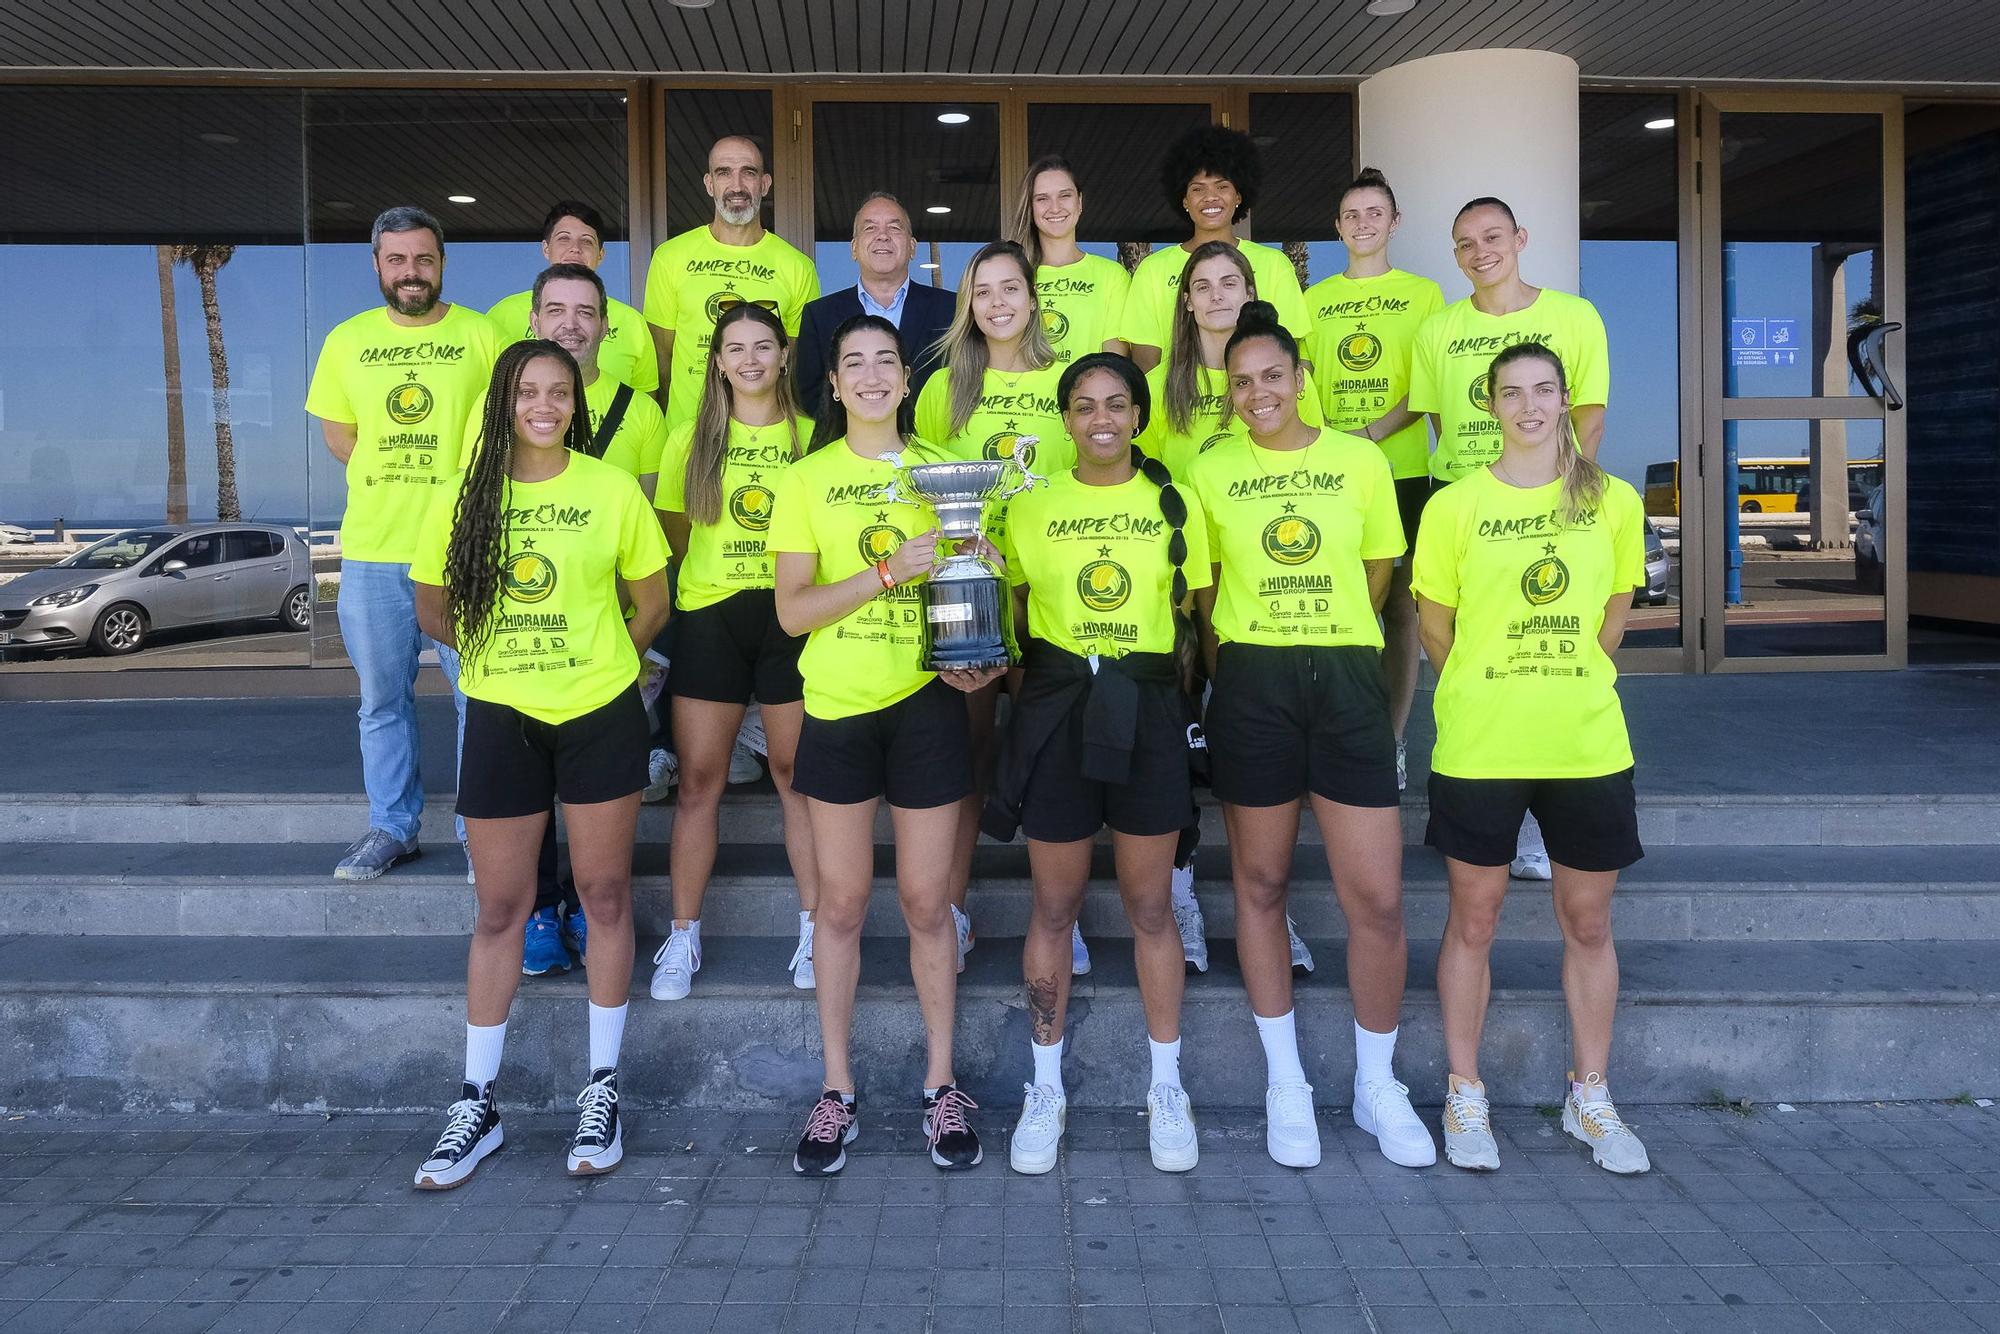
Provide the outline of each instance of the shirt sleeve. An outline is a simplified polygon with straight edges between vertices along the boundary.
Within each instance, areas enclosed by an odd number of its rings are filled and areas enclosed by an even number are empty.
[[[1642,506],[1635,491],[1618,479],[1607,478],[1604,507],[1607,512],[1612,544],[1613,575],[1611,585],[1613,594],[1646,586],[1645,561],[1645,520]]]
[[[1019,548],[1015,535],[1028,520],[1021,512],[1010,507],[1009,522],[1004,525],[998,545],[1005,564],[1006,578],[1011,586],[1020,586],[1027,584],[1028,576],[1019,555]]]
[[[445,585],[445,570],[452,520],[464,479],[461,474],[452,478],[449,484],[436,489],[421,522],[409,573],[413,582],[440,587]]]
[[[781,474],[773,491],[773,511],[765,545],[771,551],[815,555],[819,554],[818,542],[811,525],[811,509],[804,481],[799,468],[791,467]]]
[[[1183,530],[1188,553],[1182,567],[1190,591],[1208,587],[1213,583],[1213,563],[1206,510],[1190,487],[1180,486],[1180,492],[1188,509],[1188,518]]]
[[[475,397],[462,434],[459,461],[459,467],[469,469],[475,458],[480,442],[488,396],[484,391]]]
[[[1569,383],[1572,406],[1602,406],[1607,405],[1610,373],[1607,335],[1601,316],[1591,303],[1579,297],[1574,306],[1574,331],[1571,339],[1575,364],[1565,368]]]
[[[1438,493],[1426,508],[1418,530],[1412,565],[1411,585],[1413,593],[1438,604],[1454,608],[1458,605],[1460,584],[1458,530],[1459,497],[1452,492],[1464,483],[1454,483]]]
[[[1364,519],[1359,552],[1364,560],[1388,559],[1403,555],[1408,548],[1403,531],[1393,472],[1386,455],[1371,446],[1372,461],[1367,465],[1372,478],[1372,487]]]
[[[809,258],[800,254],[792,300],[784,317],[784,322],[787,334],[795,340],[800,332],[802,315],[806,305],[821,296],[820,283],[816,268]]]
[[[671,555],[671,549],[654,511],[636,482],[629,479],[630,485],[619,487],[622,503],[618,568],[621,578],[635,581],[654,575],[664,569]]]
[[[669,254],[669,243],[662,243],[655,251],[649,264],[645,292],[643,313],[647,323],[668,332],[674,332],[678,311],[677,293],[673,283],[672,260]]]
[[[660,384],[658,363],[649,327],[644,317],[637,311],[621,304],[618,309],[624,312],[625,336],[634,339],[632,371],[627,382],[638,392],[650,394],[658,390]]]
[[[1422,322],[1418,327],[1413,346],[1408,396],[1408,409],[1415,413],[1436,413],[1441,411],[1442,404],[1438,386],[1440,375],[1438,356],[1444,336],[1441,311]]]
[[[1308,341],[1313,331],[1313,325],[1295,267],[1289,256],[1273,247],[1276,262],[1271,267],[1273,275],[1269,284],[1274,290],[1268,295],[1264,293],[1260,283],[1259,296],[1274,306],[1280,323],[1300,342]]]
[[[339,367],[344,351],[337,346],[341,332],[337,329],[326,338],[311,379],[305,405],[308,413],[323,420],[354,424],[358,423],[358,415],[351,404]]]
[[[915,411],[915,431],[918,438],[943,447],[950,437],[950,376],[948,371],[931,376],[919,394]]]
[[[659,510],[685,513],[685,480],[686,461],[691,445],[693,423],[684,423],[666,432],[659,458],[654,503]]]
[[[1120,315],[1115,325],[1115,336],[1130,345],[1145,345],[1165,350],[1162,313],[1159,307],[1164,295],[1161,284],[1152,280],[1143,263],[1129,280]]]

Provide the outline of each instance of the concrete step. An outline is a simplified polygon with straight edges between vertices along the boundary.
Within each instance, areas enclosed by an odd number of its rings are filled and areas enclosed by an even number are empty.
[[[0,1111],[432,1110],[456,1093],[462,1044],[464,941],[441,937],[300,939],[0,936]],[[2000,1046],[1995,1036],[2000,944],[1653,942],[1622,947],[1623,994],[1611,1076],[1623,1104],[1700,1101],[1715,1093],[1758,1101],[1935,1098],[2000,1089]],[[821,1075],[815,997],[786,985],[789,937],[710,937],[693,997],[667,1005],[646,999],[641,968],[626,1043],[621,1098],[636,1111],[672,1104],[735,1109],[802,1108]],[[1558,949],[1543,942],[1500,943],[1481,1069],[1500,1103],[1555,1103],[1568,1062]],[[1029,1067],[1017,940],[993,937],[979,943],[959,984],[955,1064],[993,1139],[1012,1118]],[[1143,1016],[1128,953],[1105,948],[1072,992],[1066,1079],[1077,1106],[1142,1106],[1147,1071]],[[854,1044],[868,1118],[914,1116],[923,1054],[922,1023],[898,942],[867,941]],[[1228,944],[1218,944],[1213,972],[1189,979],[1183,1006],[1184,1071],[1197,1107],[1259,1106],[1265,1082],[1261,1055]],[[525,981],[513,1008],[502,1085],[509,1109],[563,1110],[584,1076],[584,980],[575,974]],[[1304,1059],[1323,1106],[1343,1106],[1351,1079],[1351,1012],[1339,949],[1321,948],[1321,971],[1295,992]],[[1436,1102],[1444,1075],[1431,962],[1420,950],[1413,959],[1397,1067],[1422,1102]]]
[[[2000,792],[1928,792],[1920,788],[1874,793],[1679,793],[1648,790],[1642,780],[1639,799],[1640,834],[1648,847],[1709,846],[2000,845]],[[366,802],[355,792],[316,793],[192,791],[156,794],[18,792],[0,796],[0,842],[183,842],[348,843],[366,829]],[[782,839],[782,813],[765,784],[732,791],[723,800],[719,826],[724,842],[777,843]],[[1401,806],[1406,842],[1421,842],[1428,809],[1420,784],[1414,784]],[[450,797],[433,795],[426,804],[422,825],[430,838],[449,839],[453,823]],[[641,811],[640,841],[664,842],[670,835],[674,807],[668,802]],[[1203,793],[1201,814],[1204,842],[1217,848],[1226,841],[1220,808]],[[1301,824],[1300,842],[1318,843],[1318,830],[1309,818]],[[891,841],[886,809],[877,822],[878,842]]]
[[[462,935],[471,928],[473,901],[456,844],[429,845],[423,858],[375,882],[351,885],[330,878],[341,844],[0,843],[0,934],[212,936]],[[1622,877],[1615,901],[1615,928],[1621,940],[2000,940],[2000,867],[1990,849],[1974,847],[1667,847],[1657,847]],[[771,844],[723,844],[703,911],[705,930],[716,935],[786,935],[796,931],[797,891],[782,848]],[[977,850],[971,911],[980,932],[1009,937],[1026,931],[1031,895],[1027,853],[1023,846],[986,844]],[[1343,939],[1345,928],[1320,847],[1302,846],[1295,852],[1293,915],[1308,936]],[[1433,943],[1442,931],[1447,903],[1442,858],[1426,847],[1405,849],[1405,907],[1412,939]],[[646,843],[636,855],[635,912],[641,933],[663,934],[672,916],[664,846]],[[1547,884],[1517,882],[1502,913],[1501,938],[1546,941],[1557,937]],[[1197,886],[1211,939],[1233,938],[1234,912],[1226,847],[1196,857]],[[1100,846],[1082,923],[1093,940],[1130,936],[1113,883],[1110,850]],[[877,888],[870,905],[869,933],[891,937],[904,933],[893,885],[892,848],[878,847]]]

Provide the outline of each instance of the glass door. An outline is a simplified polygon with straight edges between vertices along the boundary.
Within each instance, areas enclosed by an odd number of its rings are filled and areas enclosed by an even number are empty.
[[[1901,107],[1896,98],[1720,93],[1702,100],[1698,119],[1702,228],[1704,434],[1696,478],[1680,477],[1683,494],[1698,486],[1706,516],[1701,651],[1708,670],[1891,667],[1907,660],[1901,531],[1903,469]]]

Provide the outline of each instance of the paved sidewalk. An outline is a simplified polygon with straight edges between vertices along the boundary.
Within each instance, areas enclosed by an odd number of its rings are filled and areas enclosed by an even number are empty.
[[[1302,1174],[1269,1163],[1257,1112],[1201,1113],[1203,1163],[1185,1178],[1153,1172],[1135,1114],[1077,1113],[1058,1173],[1032,1180],[1006,1170],[1003,1130],[1015,1108],[986,1108],[987,1162],[974,1172],[947,1178],[920,1156],[914,1108],[864,1105],[863,1136],[842,1178],[805,1182],[789,1172],[790,1119],[688,1112],[634,1118],[624,1168],[602,1180],[572,1185],[561,1173],[566,1121],[510,1118],[510,1145],[459,1192],[424,1197],[406,1183],[436,1124],[408,1117],[31,1119],[0,1123],[0,1331],[706,1331],[1144,1331],[1529,1331],[1853,1331],[2000,1329],[2000,1175],[1987,1155],[1998,1111],[1967,1105],[1839,1105],[1785,1109],[1630,1108],[1658,1166],[1649,1178],[1617,1180],[1593,1168],[1552,1117],[1531,1109],[1499,1113],[1504,1170],[1492,1176],[1392,1168],[1342,1114],[1324,1114],[1325,1163]]]

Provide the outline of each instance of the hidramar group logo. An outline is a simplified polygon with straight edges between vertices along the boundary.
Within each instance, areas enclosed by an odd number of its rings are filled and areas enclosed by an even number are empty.
[[[1272,520],[1264,529],[1261,538],[1263,550],[1270,559],[1281,565],[1294,566],[1305,564],[1318,554],[1321,544],[1321,533],[1309,518],[1293,515],[1286,515]]]
[[[1380,358],[1382,347],[1380,339],[1364,329],[1357,329],[1340,340],[1336,347],[1336,356],[1343,368],[1353,372],[1365,371],[1373,367]]]
[[[758,484],[748,484],[737,489],[729,498],[730,514],[740,527],[750,531],[763,532],[769,527],[774,496],[770,490]]]
[[[1522,596],[1532,606],[1540,607],[1556,601],[1566,592],[1571,579],[1566,564],[1555,554],[1552,546],[1546,546],[1544,555],[1530,564],[1523,573],[1520,584]]]
[[[1086,564],[1079,573],[1076,586],[1079,599],[1090,611],[1102,613],[1113,611],[1125,604],[1131,592],[1132,580],[1124,567],[1113,560],[1099,559]]]
[[[859,537],[858,546],[862,559],[871,566],[891,556],[905,539],[905,535],[895,526],[884,523],[876,523],[864,528]]]
[[[411,426],[423,422],[428,416],[434,404],[433,395],[427,387],[415,381],[410,381],[396,385],[387,396],[386,409],[392,421],[398,425]]]
[[[545,555],[534,551],[524,551],[507,556],[502,581],[505,594],[513,601],[530,604],[541,602],[551,595],[557,583],[557,568]]]

